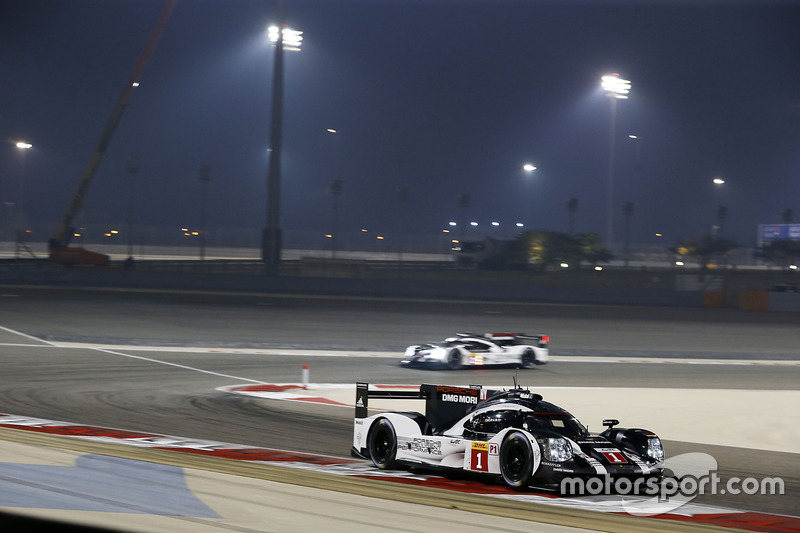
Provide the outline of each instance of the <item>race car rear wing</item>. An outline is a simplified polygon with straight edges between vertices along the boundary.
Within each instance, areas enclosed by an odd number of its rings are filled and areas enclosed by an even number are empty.
[[[484,389],[479,385],[471,385],[466,387],[423,384],[416,390],[369,389],[369,383],[361,382],[356,382],[355,419],[367,418],[369,398],[375,398],[414,399],[425,400],[425,415],[434,430],[448,427],[465,415],[477,405],[498,391]]]
[[[486,333],[484,336],[492,341],[500,343],[521,344],[534,344],[545,349],[547,347],[550,341],[549,335],[530,335],[522,333],[506,333]]]

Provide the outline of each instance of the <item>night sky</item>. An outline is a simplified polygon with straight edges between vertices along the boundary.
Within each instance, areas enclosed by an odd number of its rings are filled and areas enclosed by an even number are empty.
[[[710,233],[719,204],[728,207],[722,233],[746,247],[755,245],[757,224],[780,222],[783,209],[791,208],[800,223],[800,1],[358,0],[287,0],[285,22],[305,33],[301,52],[286,52],[281,224],[291,245],[292,235],[321,237],[333,227],[332,179],[343,180],[338,223],[340,231],[437,236],[450,220],[462,221],[458,195],[470,194],[466,217],[481,224],[467,234],[511,236],[515,221],[531,228],[568,232],[567,199],[578,199],[575,231],[604,233],[612,103],[599,86],[601,76],[615,71],[633,84],[629,99],[616,101],[614,236],[621,240],[624,201],[634,202],[633,240],[668,246],[683,238]],[[263,0],[179,0],[94,179],[78,223],[97,232],[126,225],[131,208],[136,225],[199,228],[203,194],[196,168],[210,164],[206,218],[210,242],[220,244],[238,229],[259,232],[265,226],[271,87],[274,55],[264,29],[276,21],[277,3]],[[0,240],[7,240],[21,190],[26,224],[42,242],[56,229],[163,5],[161,0],[1,0],[0,5],[0,137]],[[138,158],[140,171],[131,178],[125,162]],[[34,144],[24,155],[13,145],[21,139]],[[526,161],[539,167],[530,175],[521,169]],[[727,181],[718,188],[711,181],[717,176]]]

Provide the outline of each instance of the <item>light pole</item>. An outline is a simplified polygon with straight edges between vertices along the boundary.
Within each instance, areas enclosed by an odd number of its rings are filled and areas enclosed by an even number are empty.
[[[402,255],[404,247],[404,243],[408,240],[407,235],[407,212],[406,206],[408,199],[408,191],[407,187],[398,187],[396,191],[398,200],[400,205],[399,208],[401,215],[397,217],[399,226],[398,231],[397,258],[399,262],[402,261]]]
[[[533,163],[527,162],[523,164],[522,168],[525,173],[530,176],[533,172],[537,170],[537,168]],[[526,191],[525,195],[526,199],[532,196],[532,192]],[[532,226],[532,222],[531,220],[531,228]],[[525,188],[529,188],[529,186]]]
[[[336,255],[338,246],[338,201],[343,191],[343,185],[342,180],[337,179],[332,181],[331,186],[331,193],[333,196],[333,220],[332,243],[332,258],[336,259]]]
[[[16,219],[16,237],[15,255],[18,259],[20,254],[20,249],[24,244],[24,236],[25,232],[24,223],[24,193],[25,171],[25,156],[27,151],[32,148],[32,144],[24,141],[14,143],[20,154],[20,173],[18,187],[18,196],[16,208],[17,214]]]
[[[634,214],[634,206],[633,202],[625,202],[623,206],[623,213],[625,217],[625,255],[624,264],[626,268],[629,266],[630,256],[630,240],[631,218]]]
[[[201,200],[200,241],[200,260],[205,261],[206,243],[206,219],[207,197],[207,189],[208,183],[211,179],[211,166],[208,164],[203,164],[198,167],[197,174],[202,187],[201,196]]]
[[[641,210],[642,201],[642,197],[641,193],[644,176],[643,174],[642,149],[643,137],[631,134],[627,137],[635,143],[635,162],[633,183],[631,187],[631,192],[630,197],[633,204],[638,203]],[[635,229],[636,229],[636,225],[634,225],[634,230],[631,236],[634,242],[636,242],[637,236]]]
[[[267,217],[266,226],[262,234],[262,258],[268,275],[277,276],[281,255],[280,202],[280,162],[282,138],[283,84],[283,50],[299,50],[302,39],[302,33],[285,27],[272,26],[268,30],[268,37],[275,45],[271,114],[270,143],[269,151],[270,155],[267,182]]]
[[[458,202],[460,209],[460,239],[463,243],[466,233],[466,211],[469,206],[470,202],[470,195],[466,193],[463,193],[458,196]]]
[[[127,160],[126,164],[127,170],[130,175],[129,184],[129,190],[127,222],[128,227],[127,234],[127,245],[128,257],[125,264],[131,266],[133,262],[133,223],[135,196],[135,175],[139,169],[139,160],[136,158],[132,158]]]
[[[566,203],[566,207],[568,212],[569,220],[569,234],[573,236],[575,229],[575,215],[579,208],[579,202],[577,198],[569,198]]]
[[[616,107],[618,99],[626,99],[631,87],[630,81],[620,78],[618,73],[603,76],[601,80],[601,85],[604,90],[611,101],[611,116],[609,142],[609,155],[607,189],[606,222],[606,243],[610,247],[613,241],[613,205],[615,169],[615,153]]]
[[[712,227],[712,235],[718,238],[722,238],[722,231],[723,221],[727,216],[727,207],[720,204],[716,211],[717,225]],[[726,183],[724,179],[719,177],[715,177],[712,182],[717,190],[721,191],[724,184]],[[721,201],[721,194],[719,194],[720,198]]]

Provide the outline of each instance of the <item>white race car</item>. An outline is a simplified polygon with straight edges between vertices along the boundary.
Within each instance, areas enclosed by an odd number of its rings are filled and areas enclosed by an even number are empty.
[[[460,333],[440,342],[408,346],[405,352],[405,357],[399,363],[404,366],[426,367],[427,366],[454,369],[477,366],[511,365],[526,368],[547,363],[549,351],[549,335],[527,335],[520,333],[489,333],[482,335],[467,333]]]

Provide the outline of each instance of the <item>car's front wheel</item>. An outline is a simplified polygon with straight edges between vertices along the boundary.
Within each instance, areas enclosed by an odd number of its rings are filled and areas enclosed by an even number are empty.
[[[388,419],[382,418],[373,424],[368,435],[368,450],[370,458],[376,467],[382,469],[393,469],[396,465],[397,441],[395,430],[392,423]]]
[[[527,487],[533,475],[533,462],[534,464],[533,451],[530,442],[526,436],[519,432],[515,431],[507,434],[503,440],[500,449],[500,470],[503,481],[506,485],[515,489],[523,489]]]

